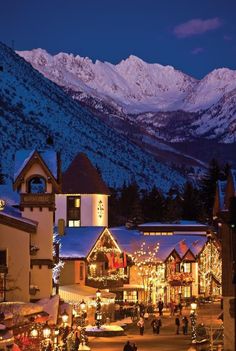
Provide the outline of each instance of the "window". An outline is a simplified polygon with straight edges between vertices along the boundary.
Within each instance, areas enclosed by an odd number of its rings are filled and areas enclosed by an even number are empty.
[[[80,197],[72,196],[68,196],[67,199],[67,225],[70,227],[79,227],[80,225]]]
[[[191,271],[191,263],[187,262],[186,262],[182,264],[183,268],[183,272],[188,273],[192,272]]]
[[[35,194],[44,193],[46,192],[46,182],[44,178],[39,176],[36,176],[29,181],[28,186],[28,192],[31,193]]]
[[[7,255],[6,250],[0,250],[0,266],[7,266]]]
[[[191,297],[191,287],[189,286],[184,286],[183,289],[183,297],[188,298],[186,297]]]
[[[127,302],[132,302],[136,303],[138,300],[137,291],[124,291],[124,293],[123,300]]]

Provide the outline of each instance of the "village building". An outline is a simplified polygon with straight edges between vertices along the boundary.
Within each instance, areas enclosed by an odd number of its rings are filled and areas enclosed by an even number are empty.
[[[52,293],[53,246],[53,234],[55,203],[55,193],[60,191],[58,160],[57,154],[52,151],[40,152],[23,150],[16,153],[15,158],[15,165],[13,185],[14,195],[10,189],[5,197],[1,190],[0,196],[2,207],[2,211],[0,211],[0,261],[1,277],[0,281],[1,291],[1,299],[5,301],[35,301],[44,298],[49,298]],[[10,206],[17,193],[18,200],[14,207]]]
[[[236,170],[231,170],[226,182],[218,182],[217,187],[213,212],[213,218],[218,225],[218,233],[222,243],[222,291],[223,301],[224,335],[224,350],[227,351],[236,349],[236,274]]]

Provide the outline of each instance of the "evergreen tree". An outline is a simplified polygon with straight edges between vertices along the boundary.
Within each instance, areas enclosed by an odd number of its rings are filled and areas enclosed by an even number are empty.
[[[221,179],[222,181],[222,173],[219,165],[217,161],[218,160],[212,159],[209,165],[208,171],[202,178],[200,182],[200,186],[201,196],[203,207],[204,215],[205,219],[209,221],[212,217],[212,213],[214,201],[216,190],[216,185],[217,181]]]
[[[180,194],[178,189],[174,188],[171,188],[165,201],[164,220],[168,222],[175,222],[179,221],[182,217],[182,202],[183,200]]]
[[[145,222],[150,222],[161,221],[163,220],[164,210],[164,205],[165,201],[163,196],[161,192],[154,186],[150,192],[146,191],[143,195],[141,203],[142,203],[142,207],[144,219]]]
[[[120,203],[120,207],[121,213],[125,221],[126,222],[124,223],[129,222],[130,227],[135,227],[139,224],[143,222],[142,208],[141,207],[139,189],[137,184],[134,180],[134,182],[127,186],[124,184],[121,190]]]
[[[185,185],[183,193],[182,210],[182,218],[188,220],[200,220],[202,217],[202,208],[200,192],[198,189],[194,188],[191,182],[187,182]]]

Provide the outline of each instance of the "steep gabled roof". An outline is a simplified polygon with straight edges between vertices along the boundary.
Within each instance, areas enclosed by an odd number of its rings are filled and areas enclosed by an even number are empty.
[[[13,187],[15,191],[21,183],[21,178],[23,178],[32,165],[36,162],[40,163],[41,167],[50,179],[54,187],[59,191],[59,185],[57,182],[58,169],[58,165],[57,154],[53,151],[39,152],[35,150],[21,150],[16,153],[15,158],[15,165],[14,180]]]
[[[100,176],[96,168],[92,164],[88,158],[84,153],[79,153],[72,162],[62,177],[62,192],[66,194],[102,194],[109,195],[110,191]]]

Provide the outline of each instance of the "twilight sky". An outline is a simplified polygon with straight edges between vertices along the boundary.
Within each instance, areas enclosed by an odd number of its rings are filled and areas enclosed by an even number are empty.
[[[79,0],[0,0],[0,40],[11,47],[14,41],[14,48],[18,50],[28,50],[40,47],[53,54],[61,51],[89,57],[94,60],[108,61],[112,63],[117,63],[131,54],[138,56],[147,62],[173,66],[182,71],[197,78],[201,78],[215,68],[226,67],[236,70],[236,0]]]

